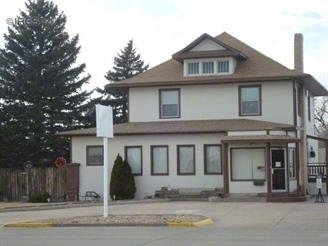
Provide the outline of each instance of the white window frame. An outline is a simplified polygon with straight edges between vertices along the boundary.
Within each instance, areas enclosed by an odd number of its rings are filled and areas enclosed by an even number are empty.
[[[233,74],[236,64],[234,58],[230,57],[221,57],[219,58],[213,58],[193,59],[188,59],[184,60],[184,76],[201,76],[220,75],[226,75]],[[203,70],[203,64],[209,62],[213,62],[213,73],[205,73]],[[228,71],[226,72],[218,72],[218,63],[220,62],[228,62]],[[198,63],[198,68],[199,72],[197,73],[190,73],[189,68],[189,64],[195,64]]]
[[[200,62],[198,61],[194,61],[196,62],[188,62],[187,65],[187,73],[189,76],[192,75],[199,75],[200,73]],[[199,71],[195,72],[193,71],[194,67],[193,66],[197,67],[197,69]],[[197,66],[196,65],[197,63]],[[191,68],[193,69],[190,69]]]

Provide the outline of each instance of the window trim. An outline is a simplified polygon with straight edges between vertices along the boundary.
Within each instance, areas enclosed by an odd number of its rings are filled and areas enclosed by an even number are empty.
[[[262,90],[261,85],[241,85],[238,87],[239,97],[238,101],[239,111],[239,116],[261,116],[262,114]],[[258,113],[254,114],[243,113],[242,110],[242,103],[241,99],[242,95],[242,89],[244,88],[258,88],[259,92],[259,106]]]
[[[90,164],[88,161],[88,156],[89,150],[90,148],[101,147],[102,149],[102,158],[103,156],[104,158],[104,150],[103,145],[87,145],[86,148],[86,166],[103,166],[104,164],[103,158],[102,159],[102,163],[101,164],[97,163],[99,164]]]
[[[129,161],[128,160],[128,149],[131,149],[136,148],[140,149],[140,172],[138,173],[133,173],[132,167],[130,163],[129,164],[131,167],[132,174],[135,176],[142,176],[143,174],[143,159],[142,146],[140,145],[131,145],[127,146],[124,146],[125,158],[125,160]]]
[[[195,153],[195,145],[177,145],[177,174],[182,176],[186,176],[195,175],[196,173],[196,167],[195,163],[196,161],[195,156],[196,158]],[[193,172],[187,173],[182,173],[180,170],[180,148],[184,148],[182,147],[191,147],[193,151]]]
[[[151,176],[168,176],[169,174],[169,149],[168,145],[152,145],[150,146],[151,164]],[[164,173],[155,173],[154,170],[154,149],[157,148],[165,148],[166,150],[166,170],[168,170]]]
[[[222,145],[220,144],[204,144],[203,152],[204,154],[204,175],[218,175],[222,174]],[[218,172],[208,172],[207,169],[207,157],[206,152],[207,154],[206,149],[208,147],[219,147],[220,157],[219,163],[220,167],[220,171]]]
[[[166,89],[159,89],[159,118],[162,119],[169,119],[180,118],[181,116],[181,97],[180,88],[168,88]],[[178,106],[177,108],[178,112],[177,116],[163,116],[162,111],[162,100],[161,93],[164,91],[177,91],[178,93]]]
[[[215,76],[228,75],[233,74],[235,66],[235,63],[234,58],[230,57],[216,57],[218,58],[213,58],[193,59],[188,59],[184,60],[184,70],[183,72],[184,76],[190,77],[195,76],[210,76],[217,75]],[[213,62],[213,73],[204,73],[203,70],[203,63],[207,63],[205,62]],[[218,63],[220,62],[228,62],[228,71],[226,72],[218,72]],[[197,73],[189,73],[188,64],[190,64],[191,63],[199,63],[198,68],[199,72]]]

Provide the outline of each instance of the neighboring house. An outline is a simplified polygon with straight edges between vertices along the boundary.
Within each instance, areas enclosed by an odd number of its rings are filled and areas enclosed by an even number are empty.
[[[118,153],[127,158],[135,175],[137,191],[136,198],[152,195],[162,187],[179,188],[222,188],[225,194],[240,193],[256,193],[271,197],[278,193],[304,195],[307,191],[307,165],[310,148],[318,149],[317,142],[310,137],[315,135],[313,110],[314,96],[328,96],[326,88],[310,75],[303,72],[303,38],[301,34],[295,34],[295,69],[289,69],[225,32],[215,37],[204,34],[184,48],[173,55],[171,59],[145,72],[127,80],[113,83],[112,88],[129,88],[129,122],[114,126],[114,139],[110,140],[110,166]],[[90,189],[102,194],[103,189],[102,176],[103,155],[102,139],[95,136],[96,128],[64,132],[60,135],[71,136],[71,162],[80,163],[80,194]]]

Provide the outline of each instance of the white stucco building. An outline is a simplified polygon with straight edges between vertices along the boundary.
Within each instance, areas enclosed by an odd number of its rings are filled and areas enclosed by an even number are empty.
[[[314,96],[328,96],[327,90],[314,78],[303,71],[302,34],[295,34],[295,69],[289,69],[225,32],[215,37],[204,34],[173,55],[171,59],[149,70],[130,79],[110,84],[114,88],[128,88],[129,97],[129,122],[114,126],[114,138],[109,142],[110,166],[118,154],[128,159],[135,176],[137,190],[136,198],[152,195],[162,187],[181,188],[199,188],[208,189],[221,188],[226,195],[233,193],[255,193],[266,196],[269,200],[280,195],[304,196],[307,190],[307,165],[309,148],[318,149],[317,143],[308,136],[315,136],[314,125]],[[64,132],[60,134],[71,137],[71,162],[80,164],[80,195],[90,189],[102,194],[102,155],[103,151],[102,139],[96,138],[96,128],[91,128]]]

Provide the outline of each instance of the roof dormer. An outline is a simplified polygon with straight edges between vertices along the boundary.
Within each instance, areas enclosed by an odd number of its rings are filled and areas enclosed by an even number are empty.
[[[247,59],[246,55],[239,51],[233,48],[213,37],[205,33],[191,43],[183,49],[173,55],[172,57],[183,64],[184,70],[184,76],[224,75],[233,74],[238,61]]]

